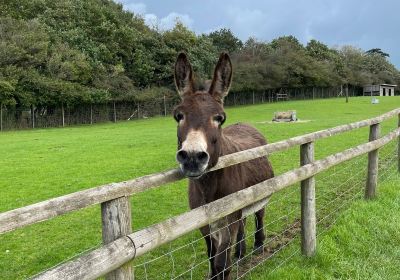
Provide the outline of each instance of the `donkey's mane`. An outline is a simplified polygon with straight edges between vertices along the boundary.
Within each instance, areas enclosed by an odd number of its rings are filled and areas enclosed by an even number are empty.
[[[206,91],[208,92],[210,88],[212,81],[213,80],[203,80],[199,82],[198,89],[200,91]]]

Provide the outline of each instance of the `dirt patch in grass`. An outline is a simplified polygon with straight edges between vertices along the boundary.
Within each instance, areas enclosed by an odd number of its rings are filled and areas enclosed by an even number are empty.
[[[255,122],[258,124],[281,124],[283,123],[288,124],[305,123],[311,122],[313,120],[299,120],[295,121],[269,121]]]

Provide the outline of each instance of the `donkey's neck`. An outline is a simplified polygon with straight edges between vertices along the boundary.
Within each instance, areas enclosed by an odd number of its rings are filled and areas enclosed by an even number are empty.
[[[221,144],[221,149],[220,156],[222,156],[240,151],[240,149],[238,145],[233,141],[231,137],[227,137],[223,132],[220,140]]]

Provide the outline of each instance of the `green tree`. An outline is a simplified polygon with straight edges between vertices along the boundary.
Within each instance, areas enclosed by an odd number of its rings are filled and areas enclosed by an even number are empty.
[[[173,66],[178,52],[185,51],[189,55],[199,82],[210,77],[219,53],[224,50],[231,53],[235,73],[232,90],[237,91],[263,90],[267,88],[317,86],[328,86],[350,83],[356,85],[363,85],[367,83],[400,83],[400,72],[388,61],[389,55],[378,48],[365,51],[350,46],[334,49],[316,40],[311,40],[305,47],[293,36],[285,36],[277,38],[268,43],[251,37],[243,43],[229,29],[223,28],[207,34],[198,35],[178,21],[172,30],[162,31],[148,27],[140,16],[124,10],[122,4],[101,0],[68,0],[64,1],[42,0],[2,0],[0,12],[0,79],[3,91],[1,98],[15,104],[16,107],[39,106],[57,106],[61,103],[71,105],[83,103],[106,102],[110,100],[134,100],[146,98],[159,98],[168,90],[173,90]]]
[[[287,36],[283,36],[278,38],[271,41],[270,46],[274,49],[284,49],[282,50],[288,49],[299,50],[304,49],[303,45],[299,42],[297,38],[291,35]]]
[[[48,54],[50,40],[45,28],[38,20],[30,20],[26,21],[22,20],[18,20],[11,18],[0,18],[0,66],[14,65],[20,67],[42,69],[45,67]]]
[[[316,59],[320,61],[327,61],[331,60],[334,50],[331,49],[326,45],[314,39],[311,39],[307,44],[306,48],[307,54]]]
[[[230,29],[224,28],[219,29],[208,34],[208,37],[212,40],[212,44],[216,47],[218,52],[226,51],[230,53],[233,53],[241,49],[243,45],[242,41],[235,36]]]
[[[0,105],[7,105],[15,103],[15,101],[13,97],[13,94],[15,90],[14,86],[8,81],[2,80],[0,80]]]
[[[384,52],[379,48],[374,48],[369,50],[368,51],[367,49],[366,54],[372,55],[376,54],[381,56],[383,57],[387,57],[391,56],[389,54]]]
[[[89,60],[87,56],[83,53],[77,50],[72,49],[66,44],[54,44],[51,48],[47,63],[47,70],[51,78],[52,77],[73,82],[78,82],[84,84],[88,84],[91,80],[93,74],[93,70]]]

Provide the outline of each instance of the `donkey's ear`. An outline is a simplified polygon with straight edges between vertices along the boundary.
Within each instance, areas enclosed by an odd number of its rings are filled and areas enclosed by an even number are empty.
[[[175,65],[175,84],[178,92],[181,97],[182,98],[183,98],[185,94],[192,93],[194,90],[193,73],[191,65],[185,53],[181,52],[178,56]]]
[[[214,76],[210,87],[209,92],[216,100],[222,103],[225,96],[228,94],[232,79],[232,64],[228,54],[224,52],[225,53],[221,53],[219,60],[214,71]]]

